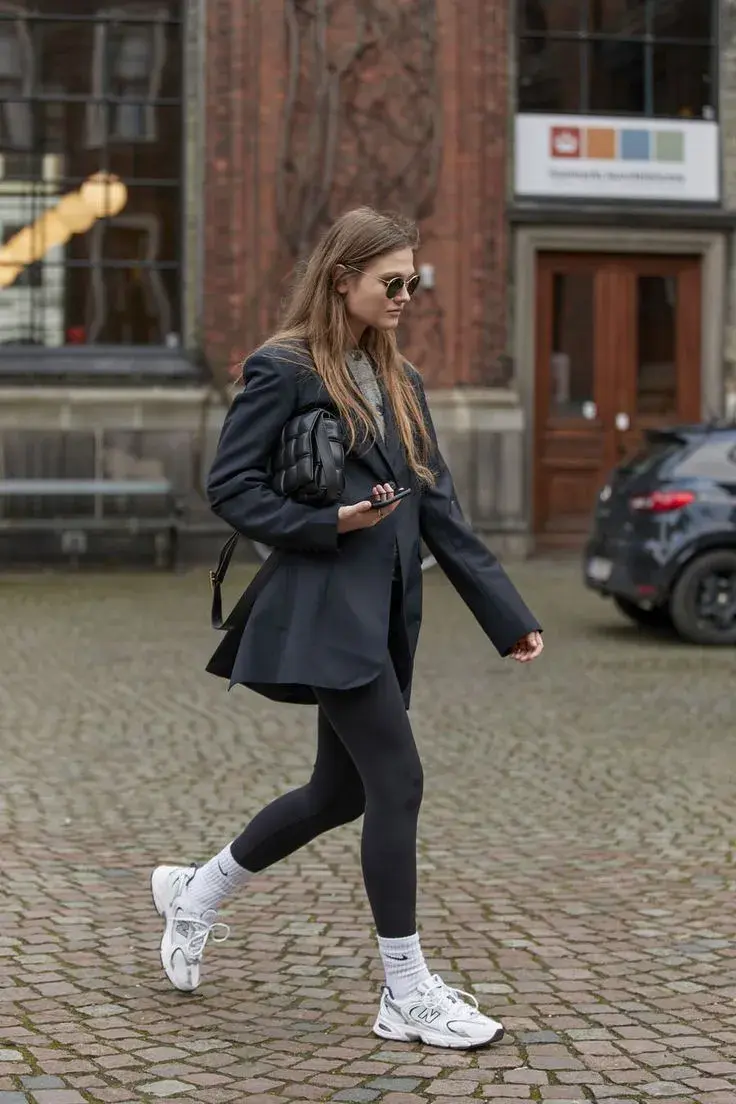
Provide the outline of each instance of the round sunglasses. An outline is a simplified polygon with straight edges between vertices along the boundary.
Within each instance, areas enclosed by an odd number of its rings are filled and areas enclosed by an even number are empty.
[[[386,293],[386,297],[391,300],[395,299],[398,294],[405,288],[409,296],[413,296],[419,285],[421,279],[420,275],[416,273],[407,279],[397,276],[387,279],[367,272],[346,264],[343,267],[347,268],[357,273],[371,277],[378,280],[385,285]]]

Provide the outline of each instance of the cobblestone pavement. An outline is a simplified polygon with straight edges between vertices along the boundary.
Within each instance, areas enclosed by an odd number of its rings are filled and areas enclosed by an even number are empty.
[[[358,866],[358,826],[338,830],[257,880],[224,912],[234,931],[224,946],[207,948],[203,987],[191,997],[171,991],[158,965],[159,923],[149,900],[148,871],[157,861],[204,858],[227,841],[263,802],[306,777],[314,741],[311,710],[274,705],[206,676],[202,667],[212,647],[205,571],[182,576],[5,578],[0,583],[3,682],[0,692],[0,1104],[155,1101],[232,1102],[325,1101],[446,1104],[465,1100],[691,1104],[736,1104],[735,707],[734,652],[698,649],[641,634],[579,585],[575,566],[526,564],[512,571],[547,630],[546,655],[528,669],[499,661],[440,574],[430,574],[413,716],[428,778],[421,822],[421,925],[430,964],[505,1021],[508,1036],[495,1048],[467,1055],[385,1043],[369,1033],[381,976]]]

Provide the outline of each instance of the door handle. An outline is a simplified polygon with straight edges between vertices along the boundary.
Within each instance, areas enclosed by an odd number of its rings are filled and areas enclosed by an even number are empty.
[[[615,417],[615,426],[618,431],[625,432],[630,428],[630,416],[625,412],[618,412]]]

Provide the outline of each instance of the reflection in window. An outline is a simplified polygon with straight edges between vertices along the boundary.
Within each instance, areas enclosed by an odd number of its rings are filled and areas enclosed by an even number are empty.
[[[639,276],[637,280],[637,332],[638,336],[637,411],[640,415],[652,415],[675,416],[678,408],[677,392],[676,337],[677,302],[677,278],[673,276]]]
[[[713,35],[713,3],[709,0],[657,0],[653,5],[653,32],[656,38],[662,38],[694,41],[698,40],[707,42]]]
[[[90,238],[91,257],[93,262],[92,277],[86,296],[86,332],[89,343],[130,344],[164,344],[172,330],[172,311],[170,298],[162,274],[151,264],[161,254],[160,223],[154,216],[127,215],[111,219],[96,226]],[[103,257],[127,262],[110,268],[107,279],[103,278]]]
[[[160,0],[95,4],[92,0],[34,0],[34,13],[0,0],[0,343],[176,345],[179,341],[179,249],[182,139],[180,2]],[[90,217],[79,204],[79,190],[100,171],[123,183],[125,199],[122,209],[106,206],[103,197]],[[28,240],[17,234],[32,226],[33,257],[28,254]],[[64,212],[68,233],[59,228],[57,209]]]
[[[16,277],[12,285],[16,288],[41,288],[43,284],[43,273],[44,267],[42,261],[35,261],[21,270]],[[24,225],[20,224],[16,225],[3,220],[0,224],[0,244],[5,245],[24,229]]]
[[[607,40],[590,43],[591,56],[590,63],[590,109],[594,112],[620,114],[640,114],[645,112],[645,50],[643,44],[629,41],[621,42]]]
[[[521,0],[518,48],[518,105],[521,112],[541,111],[715,119],[716,109],[716,27],[712,0]]]
[[[715,101],[711,80],[709,48],[668,44],[655,46],[653,52],[654,95],[653,114],[658,116],[686,118],[708,118],[712,116],[712,106]]]
[[[553,277],[552,298],[552,340],[550,364],[550,380],[551,384],[550,413],[552,417],[586,417],[595,416],[593,405],[595,398],[594,356],[594,273],[574,273],[555,273]]]
[[[42,165],[41,181],[7,183],[7,177],[0,179],[0,344],[14,344],[57,345],[63,343],[63,273],[60,267],[64,258],[64,247],[55,242],[49,229],[45,228],[44,217],[58,203],[58,158],[48,157]],[[25,234],[24,253],[30,244],[32,255],[29,263],[19,263],[18,241]],[[36,228],[29,241],[29,226]],[[5,155],[2,160],[6,163],[10,159]]]
[[[520,0],[520,27],[525,32],[541,33],[546,34],[552,32],[575,32],[580,30],[583,12],[583,0],[554,0],[550,4],[549,0]]]
[[[577,42],[536,39],[522,40],[519,59],[519,109],[523,111],[552,111],[560,113],[575,113],[580,111],[582,106],[582,51],[586,48]]]
[[[157,133],[157,112],[154,102],[159,96],[167,52],[167,41],[164,22],[166,11],[152,5],[146,9],[154,21],[145,23],[121,22],[96,25],[94,36],[93,73],[93,93],[96,98],[109,97],[109,110],[101,103],[90,105],[88,112],[88,144],[92,147],[104,144],[105,140],[154,141]],[[110,9],[111,18],[119,19],[123,9]],[[129,8],[125,11],[129,19],[138,10]]]
[[[587,29],[592,32],[616,35],[624,38],[642,36],[647,32],[649,10],[651,6],[651,0],[591,0],[580,6],[588,8],[588,18]]]
[[[6,17],[0,24],[0,149],[25,150],[30,148],[32,139],[31,109],[29,104],[21,100],[30,94],[33,80],[33,59],[30,38],[25,21],[21,18],[10,18],[15,13],[20,13],[21,9],[2,3],[0,7],[0,13]]]

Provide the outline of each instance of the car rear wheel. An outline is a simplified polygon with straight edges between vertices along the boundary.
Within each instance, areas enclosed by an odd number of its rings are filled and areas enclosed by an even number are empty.
[[[666,607],[642,608],[632,601],[623,597],[613,595],[613,601],[618,610],[626,617],[644,628],[655,630],[667,629],[672,624],[669,612]]]
[[[708,645],[736,645],[736,550],[722,549],[704,554],[688,565],[674,587],[670,605],[671,616],[677,632],[684,638],[692,643]]]

